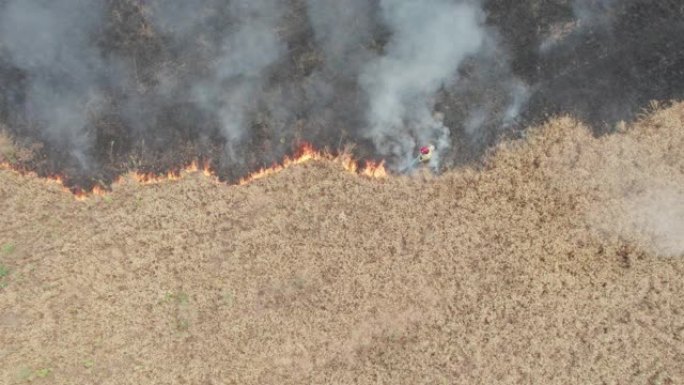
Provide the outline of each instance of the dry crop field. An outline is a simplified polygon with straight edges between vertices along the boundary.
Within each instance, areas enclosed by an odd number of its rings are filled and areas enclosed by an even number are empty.
[[[614,134],[594,138],[587,128],[569,117],[559,118],[530,131],[525,140],[500,144],[480,169],[460,168],[439,176],[368,178],[344,171],[334,162],[310,161],[242,186],[227,186],[195,172],[179,180],[142,185],[127,177],[110,192],[79,201],[54,182],[1,169],[0,173],[0,384],[299,384],[303,383],[474,384],[683,384],[684,376],[684,103],[650,112]],[[6,137],[0,145],[4,158],[20,153]]]

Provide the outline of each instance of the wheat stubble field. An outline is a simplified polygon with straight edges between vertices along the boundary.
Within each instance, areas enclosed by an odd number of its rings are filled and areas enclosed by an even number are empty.
[[[0,170],[0,262],[3,268],[0,295],[0,384],[280,384],[325,383],[336,384],[684,384],[684,103],[650,113],[614,134],[596,138],[572,118],[560,118],[531,131],[524,141],[499,145],[482,170],[457,169],[440,176],[424,175],[373,180],[348,173],[329,162],[308,162],[244,186],[226,186],[195,173],[179,181],[142,186],[131,180],[115,185],[112,193],[79,202],[53,182]]]

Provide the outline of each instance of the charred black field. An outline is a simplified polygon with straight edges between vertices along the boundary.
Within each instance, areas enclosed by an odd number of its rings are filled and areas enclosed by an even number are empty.
[[[108,186],[117,176],[131,169],[155,173],[176,169],[194,160],[208,161],[222,180],[235,180],[295,152],[303,142],[335,152],[349,147],[359,160],[385,160],[397,173],[421,144],[437,142],[440,155],[436,168],[440,170],[476,160],[499,139],[519,136],[523,129],[555,115],[570,114],[589,124],[597,135],[613,132],[616,122],[633,119],[651,100],[669,101],[684,96],[684,4],[677,0],[577,0],[525,1],[499,0],[469,1],[431,0],[415,9],[406,1],[354,0],[257,0],[200,0],[192,2],[176,0],[0,0],[0,124],[29,155],[9,157],[16,169],[36,171],[40,175],[63,174],[68,187],[88,189],[96,185]]]

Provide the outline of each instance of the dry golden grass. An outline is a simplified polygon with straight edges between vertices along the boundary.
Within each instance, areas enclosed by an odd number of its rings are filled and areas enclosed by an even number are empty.
[[[33,158],[35,149],[21,147],[16,145],[1,123],[0,126],[0,163],[4,163],[13,164],[19,162],[28,162]]]
[[[4,130],[2,126],[0,126],[0,162],[9,162],[10,159],[16,151],[14,146],[9,137]]]
[[[459,169],[442,176],[397,177],[382,181],[359,178],[327,163],[307,163],[243,187],[220,186],[199,175],[176,182],[141,187],[130,180],[116,187],[110,195],[79,202],[47,182],[0,171],[0,243],[11,246],[0,257],[10,271],[0,295],[0,383],[103,384],[285,384],[289,383],[524,384],[684,384],[684,258],[681,247],[681,211],[684,183],[684,103],[667,109],[655,111],[619,134],[596,138],[571,118],[561,118],[531,132],[527,140],[501,145],[483,170]]]

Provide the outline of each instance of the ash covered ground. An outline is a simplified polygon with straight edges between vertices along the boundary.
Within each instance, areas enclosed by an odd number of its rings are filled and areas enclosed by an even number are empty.
[[[197,158],[209,161],[222,179],[235,180],[258,168],[278,162],[304,142],[336,151],[351,145],[358,159],[386,160],[390,168],[398,172],[415,155],[418,146],[432,142],[439,147],[439,170],[474,161],[500,139],[519,136],[524,127],[553,115],[569,113],[588,123],[597,135],[614,131],[616,121],[629,120],[653,99],[665,101],[682,96],[684,81],[684,6],[677,0],[473,1],[430,0],[425,2],[362,0],[279,1],[159,0],[0,0],[0,122],[22,147],[30,149],[35,156],[14,158],[15,168],[64,175],[68,185],[87,189],[96,184],[106,185],[130,168],[155,173],[177,168]]]

